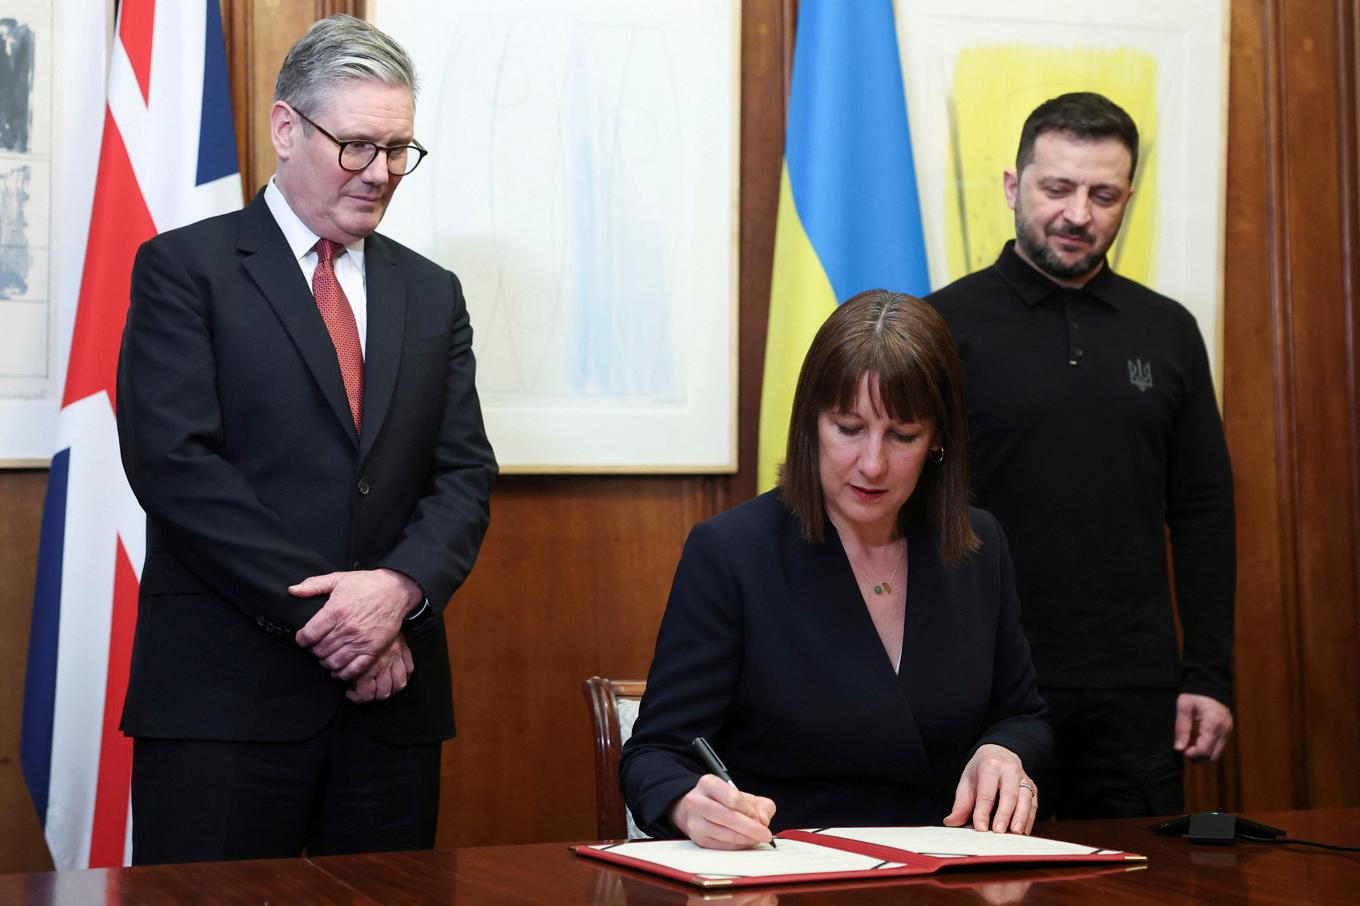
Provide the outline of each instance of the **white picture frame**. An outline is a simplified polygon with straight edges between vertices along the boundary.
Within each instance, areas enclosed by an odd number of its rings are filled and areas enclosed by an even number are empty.
[[[463,284],[473,325],[482,411],[502,471],[513,473],[728,472],[736,470],[736,440],[740,5],[734,0],[377,0],[368,4],[369,19],[408,48],[420,79],[415,134],[432,154],[397,192],[380,231],[456,272]]]
[[[1143,0],[1133,3],[1057,0],[1028,0],[1023,4],[1002,0],[897,0],[897,24],[932,283],[937,288],[962,275],[957,256],[947,249],[948,206],[960,197],[950,182],[960,139],[951,133],[960,121],[955,104],[961,59],[989,48],[1003,54],[1030,50],[1054,58],[1075,53],[1127,53],[1147,59],[1156,80],[1142,112],[1114,92],[1109,92],[1138,121],[1142,113],[1156,122],[1138,122],[1143,137],[1136,183],[1155,174],[1156,187],[1136,190],[1119,241],[1144,241],[1151,264],[1148,274],[1125,272],[1115,260],[1114,268],[1183,304],[1196,318],[1208,349],[1216,386],[1221,388],[1224,234],[1226,188],[1227,86],[1229,12],[1225,0]],[[984,115],[1005,124],[1006,143],[988,151],[995,154],[994,184],[970,185],[963,206],[976,214],[979,205],[1008,217],[1001,184],[1002,167],[1013,167],[1021,123],[1041,101],[1067,91],[1093,89],[1088,81],[1040,63],[1027,71],[1009,71],[990,80]],[[1001,246],[999,234],[990,236],[991,248],[973,251],[970,269],[994,259]],[[1147,225],[1137,222],[1141,204]]]
[[[0,175],[27,169],[23,199],[14,198],[11,213],[23,219],[23,249],[8,251],[29,258],[22,288],[0,301],[0,468],[47,467],[56,448],[57,426],[87,236],[104,119],[106,63],[112,24],[112,1],[93,5],[75,0],[7,0],[2,15],[27,34],[9,42],[12,50],[27,41],[33,52],[28,137],[25,150],[0,148]],[[6,229],[5,243],[9,246],[15,234]]]

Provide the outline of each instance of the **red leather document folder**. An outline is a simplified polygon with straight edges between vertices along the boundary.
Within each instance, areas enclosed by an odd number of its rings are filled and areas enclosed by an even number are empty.
[[[707,888],[917,876],[949,869],[998,865],[1105,863],[1142,863],[1146,857],[1131,853],[1026,836],[978,832],[968,828],[919,827],[882,827],[874,828],[824,828],[813,830],[787,830],[777,835],[778,849],[763,846],[741,851],[704,850],[687,840],[645,840],[575,846],[578,855],[612,862]]]

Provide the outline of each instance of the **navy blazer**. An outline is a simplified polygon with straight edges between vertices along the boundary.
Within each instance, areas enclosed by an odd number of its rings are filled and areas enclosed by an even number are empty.
[[[808,543],[776,492],[770,492],[696,526],[686,543],[662,623],[639,717],[623,752],[620,771],[624,795],[640,828],[655,836],[675,836],[668,811],[704,772],[689,747],[696,735],[710,740],[741,790],[773,799],[777,807],[771,829],[844,825],[937,824],[949,813],[962,768],[979,745],[993,742],[1015,752],[1032,773],[1054,745],[1023,633],[1006,542],[997,521],[983,510],[970,510],[982,547],[952,571],[941,563],[937,533],[926,525],[909,531],[905,629],[900,673],[894,672],[831,522],[824,543]]]
[[[286,587],[314,574],[389,566],[416,579],[434,607],[422,633],[406,632],[416,669],[403,692],[357,709],[372,734],[395,743],[429,742],[454,735],[454,725],[442,608],[471,569],[489,520],[489,491],[496,470],[475,391],[471,325],[455,275],[377,233],[364,243],[368,320],[362,436],[356,435],[332,342],[300,267],[260,193],[245,209],[158,235],[140,248],[132,271],[130,308],[119,362],[117,408],[120,445],[129,483],[147,514],[147,542],[123,728],[132,736],[261,741],[300,740],[315,734],[336,714],[348,685],[332,678],[311,653],[296,646],[292,638],[325,601],[290,597]]]

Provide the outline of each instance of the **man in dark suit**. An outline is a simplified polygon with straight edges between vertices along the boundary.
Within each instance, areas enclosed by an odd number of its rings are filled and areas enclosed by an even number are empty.
[[[125,471],[148,517],[147,549],[123,728],[133,739],[133,862],[145,863],[432,847],[438,803],[440,742],[455,734],[442,607],[470,572],[489,520],[488,492],[496,471],[475,392],[471,328],[458,280],[450,272],[374,232],[398,184],[426,153],[413,137],[414,75],[408,56],[391,38],[361,20],[339,15],[316,23],[288,54],[280,73],[270,120],[277,174],[243,210],[160,235],[140,248],[132,275],[132,298],[119,366],[117,412]]]

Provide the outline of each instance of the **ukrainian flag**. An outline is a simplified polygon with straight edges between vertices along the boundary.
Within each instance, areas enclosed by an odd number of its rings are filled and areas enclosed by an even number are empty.
[[[773,488],[785,451],[788,423],[799,367],[816,331],[835,305],[866,289],[882,288],[921,296],[930,291],[892,0],[801,0],[797,26],[777,224],[759,432],[758,483],[761,491]]]

